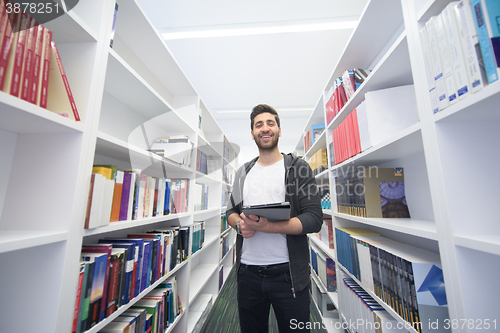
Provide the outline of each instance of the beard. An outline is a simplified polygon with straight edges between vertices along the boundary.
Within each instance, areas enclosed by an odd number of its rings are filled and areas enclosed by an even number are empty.
[[[254,140],[257,146],[260,151],[271,151],[275,149],[277,147],[279,139],[279,135],[276,135],[274,132],[271,141],[267,142],[268,143],[263,143],[259,137],[256,137],[254,134]]]

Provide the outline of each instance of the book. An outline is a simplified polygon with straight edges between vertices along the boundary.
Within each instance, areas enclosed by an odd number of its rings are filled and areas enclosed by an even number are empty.
[[[128,220],[129,212],[131,212],[135,185],[135,174],[127,172],[123,172],[123,181],[121,197],[120,202],[120,207],[118,215],[118,220],[123,221]]]
[[[82,298],[82,289],[85,290],[84,283],[83,284],[85,277],[85,267],[86,263],[80,262],[78,279],[77,286],[77,290],[76,294],[75,305],[73,314],[73,318],[71,331],[72,333],[76,332],[78,325],[78,319],[80,311],[80,307]]]
[[[101,244],[82,244],[81,256],[85,260],[90,257],[94,257],[97,265],[98,271],[94,271],[94,276],[92,290],[92,295],[90,301],[90,310],[92,321],[92,325],[102,320],[106,317],[108,280],[109,276],[109,270],[111,259],[111,252],[112,248],[111,245]],[[98,302],[101,304],[94,304]]]
[[[477,33],[479,40],[479,44],[483,60],[484,67],[486,74],[487,82],[490,84],[498,80],[498,74],[496,68],[496,64],[495,59],[492,48],[490,39],[485,22],[485,17],[483,13],[483,7],[480,0],[470,0],[471,7]]]
[[[49,78],[52,60],[52,50],[51,46],[52,38],[52,33],[49,29],[43,28],[43,34],[41,50],[41,65],[38,86],[38,90],[36,98],[36,104],[43,108],[47,108],[48,98]]]
[[[441,110],[447,107],[449,104],[444,77],[439,50],[438,42],[435,30],[435,26],[434,22],[437,18],[436,16],[432,16],[425,24],[427,35],[428,47],[430,52],[430,56],[432,60],[432,76],[435,80],[435,84],[437,97],[438,110]]]
[[[43,45],[44,31],[45,27],[43,25],[39,25],[34,29],[36,29],[35,38],[35,45],[33,57],[32,72],[29,85],[28,94],[28,100],[30,103],[37,104],[37,99],[39,88],[40,81],[40,77],[42,72],[42,57]]]
[[[498,17],[500,16],[500,2],[493,0],[481,0],[481,4],[484,11],[484,17],[488,34],[490,38],[491,45],[495,59],[496,67],[500,67],[500,32],[499,21]]]
[[[427,32],[427,28],[424,26],[419,32],[424,59],[424,63],[426,72],[427,82],[427,87],[429,92],[429,96],[431,103],[431,108],[434,114],[439,111],[438,106],[438,100],[437,96],[436,83],[434,78],[433,71],[432,57],[429,44]]]
[[[13,39],[12,28],[11,23],[5,9],[5,1],[0,1],[0,50],[0,90],[3,90],[7,68],[8,61],[10,57],[10,52],[12,45]]]
[[[482,62],[482,56],[480,51],[478,38],[470,8],[470,2],[463,0],[457,3],[454,7],[455,14],[459,30],[459,34],[461,38],[461,42],[462,52],[465,59],[468,76],[472,94],[476,92],[484,87],[484,80],[486,76],[480,65]]]
[[[243,206],[242,212],[248,217],[250,213],[259,216],[266,217],[270,222],[290,220],[290,202],[283,202],[281,203],[276,203],[259,205]]]
[[[6,67],[6,71],[4,81],[3,91],[14,96],[19,97],[19,93],[22,70],[22,64],[24,59],[24,55],[26,35],[26,29],[29,24],[29,17],[27,14],[19,12],[12,15],[13,16],[12,35],[11,33],[12,43],[9,52],[9,56]]]
[[[77,108],[63,64],[56,44],[53,40],[50,43],[50,55],[51,59],[50,61],[49,76],[47,92],[47,109],[58,114],[75,121],[80,121],[80,117]]]
[[[115,174],[114,183],[113,195],[110,216],[110,222],[114,222],[119,221],[121,206],[121,200],[124,183],[124,172],[118,169]]]
[[[87,260],[82,260],[81,262],[85,263],[86,275],[86,281],[84,281],[85,287],[82,286],[82,300],[80,306],[79,320],[76,332],[78,333],[86,331],[88,326],[88,322],[90,321],[89,316],[90,301],[92,289],[92,283],[94,276],[94,272],[95,262],[92,257]]]
[[[112,321],[99,331],[99,332],[106,333],[131,333],[130,326],[131,325],[127,322]]]
[[[103,207],[103,203],[106,183],[106,179],[103,175],[94,173],[91,176],[90,182],[89,195],[87,207],[87,214],[85,222],[85,229],[92,229],[100,226],[101,222]]]
[[[23,62],[19,96],[22,100],[29,101],[32,77],[34,69],[34,59],[35,47],[38,30],[38,23],[35,19],[31,18],[29,20],[29,26],[26,32],[27,34],[26,39],[24,60]]]

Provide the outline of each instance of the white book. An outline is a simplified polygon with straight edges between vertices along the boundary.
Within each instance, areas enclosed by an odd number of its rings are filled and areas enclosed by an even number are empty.
[[[375,146],[385,140],[393,136],[412,125],[418,123],[419,121],[414,85],[406,85],[397,87],[368,92],[365,95],[366,112],[369,136],[371,145]]]
[[[148,177],[148,186],[150,190],[149,193],[149,206],[147,207],[148,217],[152,217],[153,215],[154,202],[154,198],[156,186],[157,179],[153,177]]]
[[[441,110],[445,108],[449,105],[448,99],[446,94],[446,90],[439,52],[439,48],[437,44],[437,39],[433,22],[436,17],[432,17],[426,22],[427,36],[429,44],[429,49],[431,53],[432,63],[432,74],[434,78],[438,100],[438,109]]]
[[[105,226],[110,224],[110,220],[112,207],[115,182],[113,179],[105,179],[104,190],[103,203],[102,214],[100,222],[100,226]]]
[[[470,93],[470,85],[466,71],[465,62],[463,55],[456,16],[454,10],[454,8],[459,1],[454,1],[447,5],[442,12],[443,25],[447,37],[450,59],[450,63],[454,76],[456,88],[459,100],[467,97]]]
[[[94,182],[92,194],[91,199],[92,200],[91,207],[89,215],[89,219],[88,228],[91,229],[100,226],[100,219],[101,221],[103,203],[105,183],[106,178],[100,174],[94,174]]]
[[[131,173],[130,188],[129,200],[128,204],[127,217],[127,221],[132,220],[133,213],[134,207],[134,196],[136,187],[137,179],[137,174],[135,173]]]
[[[485,73],[480,65],[481,53],[479,45],[479,41],[476,29],[474,23],[470,7],[470,1],[466,0],[463,0],[458,2],[454,8],[460,33],[462,50],[463,52],[467,69],[467,72],[471,87],[471,92],[474,93],[483,88],[485,83]]]
[[[423,57],[424,55],[424,64],[426,73],[427,81],[427,85],[431,102],[431,107],[434,113],[439,112],[438,105],[438,101],[437,94],[436,85],[433,74],[433,70],[432,57],[430,49],[429,42],[427,34],[427,29],[424,25],[424,27],[420,29],[420,35]]]
[[[372,146],[370,141],[369,134],[367,119],[366,110],[366,105],[365,101],[363,101],[356,107],[358,122],[358,126],[360,138],[361,147],[362,151],[364,151]]]
[[[442,68],[449,105],[455,104],[458,100],[458,95],[454,75],[451,64],[451,59],[450,55],[449,44],[447,38],[443,20],[443,14],[441,13],[433,19],[434,26],[438,45]]]

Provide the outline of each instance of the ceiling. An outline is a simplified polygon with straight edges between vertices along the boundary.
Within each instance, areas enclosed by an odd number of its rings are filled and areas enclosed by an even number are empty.
[[[255,0],[251,1],[231,0],[208,1],[204,0],[138,0],[154,26],[165,39],[166,44],[207,107],[213,114],[229,141],[241,147],[239,160],[240,164],[259,154],[250,135],[249,114],[253,106],[263,102],[277,108],[281,119],[282,135],[279,146],[281,151],[292,152],[298,143],[307,121],[330,77],[359,17],[368,0]],[[345,27],[332,29],[333,24]],[[199,37],[210,33],[211,37]]]

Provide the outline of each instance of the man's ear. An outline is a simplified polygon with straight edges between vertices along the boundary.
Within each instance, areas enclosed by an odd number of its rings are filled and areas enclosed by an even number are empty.
[[[281,137],[281,127],[279,127],[279,137]]]
[[[251,139],[254,140],[254,137],[252,129],[251,132]]]

